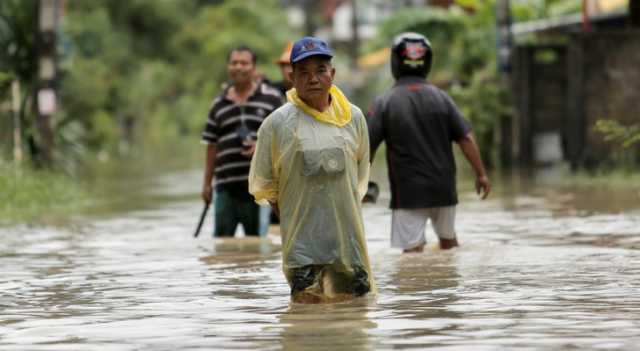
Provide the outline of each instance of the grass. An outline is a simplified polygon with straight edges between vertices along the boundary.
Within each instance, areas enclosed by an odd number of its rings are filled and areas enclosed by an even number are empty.
[[[4,225],[18,222],[27,223],[45,223],[56,222],[69,217],[75,212],[81,209],[88,200],[88,195],[79,183],[65,174],[52,171],[36,170],[26,166],[20,166],[0,163],[0,225]]]
[[[616,167],[618,168],[606,169],[600,169],[591,171],[581,170],[574,172],[567,172],[564,182],[576,185],[595,186],[626,187],[636,187],[640,188],[640,170],[636,168],[624,167]]]

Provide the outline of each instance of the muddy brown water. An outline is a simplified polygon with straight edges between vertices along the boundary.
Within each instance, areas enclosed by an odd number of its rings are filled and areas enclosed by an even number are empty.
[[[433,247],[435,236],[428,230],[429,246],[424,254],[404,255],[389,247],[390,212],[386,207],[389,193],[384,186],[379,204],[364,206],[368,247],[379,292],[375,297],[328,305],[296,305],[289,302],[289,290],[281,271],[281,254],[277,238],[214,240],[210,237],[211,218],[206,219],[205,230],[197,240],[191,237],[202,205],[197,200],[200,171],[193,169],[140,178],[108,191],[114,195],[108,206],[76,218],[73,225],[61,227],[17,226],[0,228],[0,350],[386,350],[397,349],[488,350],[637,350],[640,344],[640,191],[637,186],[601,188],[553,185],[555,181],[518,174],[494,178],[496,191],[487,201],[478,201],[468,181],[461,181],[457,228],[462,247],[444,252]]]

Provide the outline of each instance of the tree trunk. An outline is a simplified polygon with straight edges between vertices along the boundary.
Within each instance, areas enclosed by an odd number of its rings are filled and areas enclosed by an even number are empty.
[[[317,28],[315,16],[317,7],[315,0],[303,0],[302,4],[305,20],[305,35],[310,36],[314,36]]]
[[[22,149],[22,137],[21,114],[21,104],[20,89],[20,85],[18,80],[13,80],[11,86],[12,107],[13,121],[13,142],[13,149],[14,161],[20,164],[23,158]]]
[[[357,0],[351,0],[351,28],[352,32],[351,39],[351,43],[349,48],[350,62],[353,69],[357,69],[357,62],[359,54],[360,39],[357,16]]]
[[[51,166],[53,162],[54,146],[53,115],[56,109],[56,93],[54,87],[56,75],[55,49],[56,45],[56,29],[58,21],[58,0],[39,0],[39,9],[38,72],[39,83],[37,97],[38,115],[37,126],[39,135],[41,156],[43,163],[48,166]]]

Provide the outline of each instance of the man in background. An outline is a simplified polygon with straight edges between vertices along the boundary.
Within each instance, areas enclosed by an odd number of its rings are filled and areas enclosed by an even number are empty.
[[[216,194],[214,208],[214,237],[234,236],[238,223],[242,224],[245,234],[249,236],[259,236],[259,207],[248,192],[248,176],[251,159],[255,149],[256,132],[266,117],[283,103],[282,95],[274,88],[255,80],[256,70],[256,53],[248,47],[240,46],[229,52],[227,66],[230,83],[213,101],[201,139],[207,146],[204,177],[201,197],[208,204],[212,202],[213,179],[215,174],[215,184]]]
[[[456,169],[452,145],[456,142],[476,173],[476,189],[485,199],[490,192],[491,187],[476,143],[472,135],[471,126],[463,117],[453,101],[447,94],[436,87],[427,83],[426,78],[430,70],[433,56],[431,46],[426,37],[416,33],[402,33],[394,39],[391,55],[391,69],[396,82],[391,89],[375,99],[367,117],[371,148],[371,160],[380,142],[385,141],[387,146],[387,159],[391,192],[392,223],[391,244],[407,252],[422,252],[426,243],[425,228],[427,220],[431,222],[442,249],[449,249],[459,245],[454,226],[457,200],[456,181]]]
[[[275,63],[279,66],[281,73],[282,77],[282,81],[272,83],[272,85],[278,89],[282,94],[284,96],[286,96],[286,92],[294,86],[290,79],[290,76],[292,72],[292,66],[290,61],[290,57],[293,43],[289,42],[285,47],[280,57]]]

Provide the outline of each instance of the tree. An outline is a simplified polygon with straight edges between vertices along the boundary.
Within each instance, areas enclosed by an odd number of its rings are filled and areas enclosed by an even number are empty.
[[[19,119],[22,126],[22,137],[29,140],[30,152],[34,157],[38,151],[33,127],[34,115],[33,102],[37,87],[37,67],[38,63],[36,41],[38,15],[38,5],[36,0],[6,0],[0,2],[0,70],[3,76],[2,95],[7,96],[10,81],[18,80],[22,89],[22,98]]]

